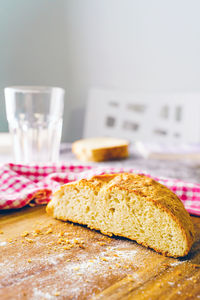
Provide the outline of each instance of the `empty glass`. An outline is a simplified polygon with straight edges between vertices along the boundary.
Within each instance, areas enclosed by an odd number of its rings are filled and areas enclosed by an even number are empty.
[[[9,124],[9,129],[12,135],[14,160],[18,163],[41,162],[55,162],[58,160],[62,129],[62,120],[64,104],[64,95],[65,91],[61,88],[55,87],[20,86],[14,86],[5,88],[5,98],[7,119]]]

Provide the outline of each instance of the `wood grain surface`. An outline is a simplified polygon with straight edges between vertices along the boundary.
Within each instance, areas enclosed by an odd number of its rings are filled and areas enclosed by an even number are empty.
[[[200,218],[192,217],[196,232],[196,241],[190,253],[187,257],[179,259],[167,258],[130,240],[116,237],[108,237],[79,225],[59,221],[53,219],[45,213],[45,206],[40,207],[29,207],[16,211],[1,212],[0,217],[0,299],[118,299],[200,299]]]

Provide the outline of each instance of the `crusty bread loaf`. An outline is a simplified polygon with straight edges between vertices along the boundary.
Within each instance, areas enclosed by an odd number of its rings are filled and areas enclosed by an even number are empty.
[[[47,212],[53,215],[53,217],[66,221],[70,221],[86,225],[92,229],[96,229],[107,235],[116,235],[125,237],[136,241],[144,246],[152,248],[156,251],[168,256],[179,257],[187,255],[191,247],[194,240],[194,229],[189,215],[179,198],[171,191],[167,188],[154,180],[146,176],[126,173],[94,176],[90,180],[82,179],[82,180],[64,185],[54,194],[53,198],[47,206]]]
[[[73,143],[72,146],[72,152],[76,155],[79,160],[84,161],[92,161],[97,162],[110,160],[114,159],[123,158],[127,157],[129,155],[128,150],[128,146],[129,144],[127,140],[113,138],[107,137],[100,137],[96,138],[91,138],[79,140]]]

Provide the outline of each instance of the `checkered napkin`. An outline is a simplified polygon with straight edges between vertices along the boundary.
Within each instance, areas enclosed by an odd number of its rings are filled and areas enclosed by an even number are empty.
[[[148,174],[147,173],[128,168],[115,168],[109,167],[101,168],[93,166],[64,164],[56,165],[34,165],[4,164],[0,169],[0,209],[13,209],[20,208],[28,204],[30,205],[45,204],[50,201],[53,191],[57,189],[60,185],[84,178],[88,178],[94,175],[98,175],[108,173],[119,173],[126,172],[144,174],[154,179],[163,184],[173,191],[182,201],[185,207],[189,213],[200,216],[200,184],[189,183],[174,179],[153,177]]]

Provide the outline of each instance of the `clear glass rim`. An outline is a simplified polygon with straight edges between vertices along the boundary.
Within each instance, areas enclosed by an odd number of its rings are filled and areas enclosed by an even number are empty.
[[[65,91],[64,89],[60,87],[44,86],[36,86],[32,85],[28,86],[23,86],[19,85],[21,86],[9,86],[4,88],[5,93],[7,91],[13,90],[11,91],[18,93],[16,92],[23,93],[51,93],[53,90],[56,91],[60,92],[65,93]]]

